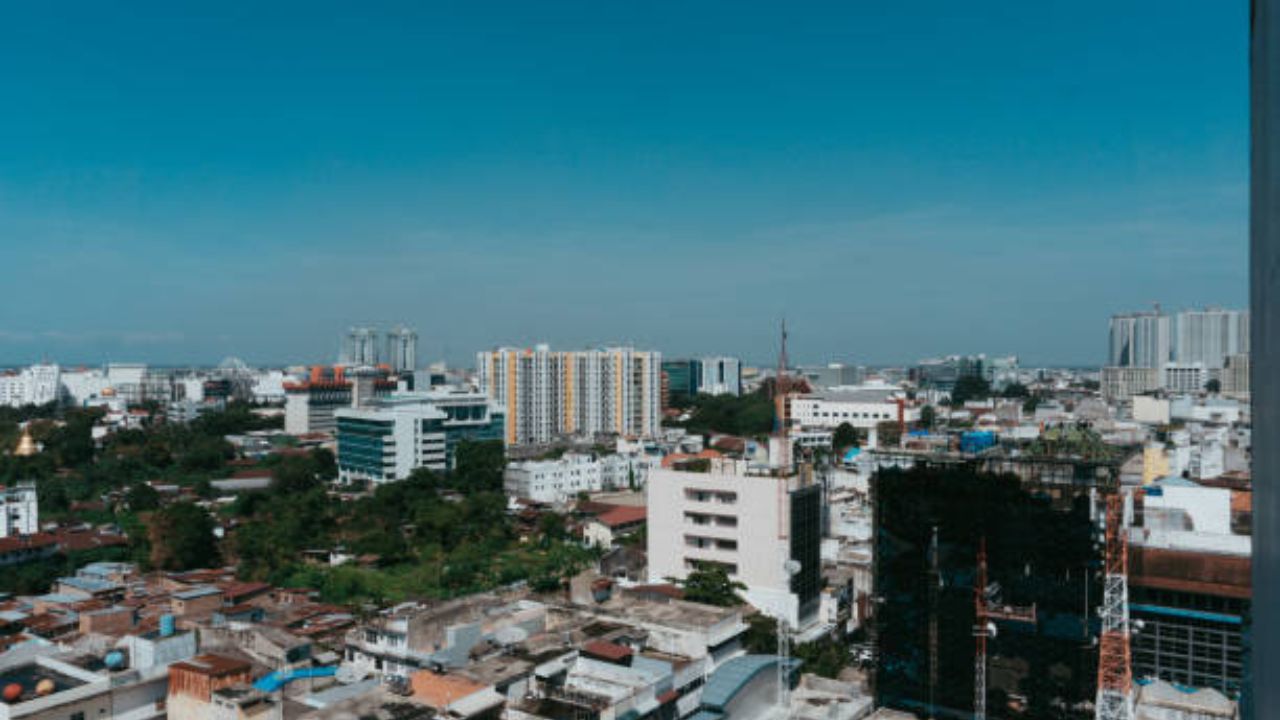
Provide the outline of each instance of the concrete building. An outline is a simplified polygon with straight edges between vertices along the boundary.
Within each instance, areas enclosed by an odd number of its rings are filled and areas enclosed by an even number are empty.
[[[741,363],[737,358],[727,357],[704,357],[698,361],[701,369],[698,393],[709,395],[731,395],[736,396],[741,394]]]
[[[751,466],[742,461],[713,459],[707,473],[677,471],[659,468],[650,471],[647,488],[649,577],[654,582],[683,578],[704,565],[719,565],[748,588],[742,595],[758,609],[800,628],[816,619],[821,583],[820,551],[821,535],[821,487],[802,474],[789,474]],[[799,573],[790,577],[785,566],[792,559],[799,564]]]
[[[594,437],[607,435],[653,437],[659,434],[661,415],[661,354],[621,347],[582,351],[554,352],[544,344],[531,349],[504,348],[477,354],[478,379],[481,390],[506,409],[506,440],[509,445],[542,444],[566,436]]]
[[[390,394],[396,389],[396,383],[380,373],[358,372],[349,372],[342,366],[330,368],[315,366],[310,369],[307,380],[284,383],[286,397],[284,430],[290,435],[302,435],[314,433],[332,433],[336,431],[335,413],[338,409],[353,407]]]
[[[509,464],[504,472],[504,490],[509,497],[523,499],[541,503],[557,503],[571,500],[581,492],[596,492],[644,487],[650,470],[650,457],[639,454],[621,454],[598,456],[586,454],[568,453],[556,460],[514,462]]]
[[[54,720],[102,718],[112,717],[111,678],[94,673],[67,662],[42,655],[33,656],[29,651],[0,655],[0,683],[4,686],[17,685],[22,693],[12,701],[0,702],[0,720]],[[42,684],[50,689],[42,694],[36,688]]]
[[[37,490],[34,483],[23,483],[10,488],[0,487],[0,538],[23,535],[34,535],[39,529]]]
[[[1133,396],[1154,391],[1161,387],[1161,370],[1157,368],[1108,366],[1103,368],[1101,372],[1101,388],[1104,398],[1112,402],[1122,401]]]
[[[919,420],[919,408],[911,405],[902,390],[894,386],[884,385],[865,385],[860,387],[837,388],[810,394],[792,397],[790,401],[790,417],[793,425],[808,429],[834,429],[846,423],[858,429],[873,430],[880,422],[902,422],[911,423]]]
[[[1203,391],[1210,378],[1209,371],[1203,363],[1165,363],[1160,370],[1160,384],[1161,388],[1177,393],[1195,393]]]
[[[61,370],[57,364],[37,364],[12,373],[0,374],[0,406],[20,407],[26,405],[42,405],[60,400],[61,391]]]
[[[416,331],[403,326],[397,326],[387,333],[387,349],[386,358],[394,373],[410,373],[416,370],[416,358],[418,338]]]
[[[1157,310],[1153,312],[1141,312],[1116,315],[1110,319],[1110,345],[1107,367],[1117,367],[1160,368],[1174,359],[1173,350],[1173,327],[1170,317]]]
[[[379,349],[378,331],[371,327],[351,327],[344,339],[343,347],[340,357],[340,364],[357,367],[364,366],[377,366],[381,360]]]
[[[486,396],[476,393],[455,393],[439,392],[395,394],[379,398],[364,406],[338,409],[334,412],[338,446],[337,459],[340,482],[366,482],[379,483],[405,479],[417,468],[445,471],[453,466],[455,449],[462,440],[501,440],[505,422],[503,412],[491,404]]]
[[[1237,354],[1227,356],[1224,360],[1224,365],[1220,376],[1221,392],[1225,394],[1246,395],[1250,394],[1250,358],[1248,354]]]
[[[1228,356],[1249,353],[1249,311],[1229,310],[1217,308],[1209,308],[1202,310],[1189,310],[1178,312],[1174,319],[1174,335],[1176,342],[1173,357],[1180,364],[1200,364],[1209,369],[1219,369],[1223,367]]]

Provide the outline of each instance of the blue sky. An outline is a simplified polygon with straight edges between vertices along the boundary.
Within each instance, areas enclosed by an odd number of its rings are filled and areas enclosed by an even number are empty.
[[[1099,363],[1104,353],[1108,314],[1149,305],[1245,304],[1247,293],[1247,2],[1076,2],[753,3],[749,2],[63,3],[17,3],[0,10],[0,360],[215,362],[229,354],[262,364],[330,360],[347,325],[408,323],[420,330],[420,356],[468,364],[478,348],[543,341],[562,347],[630,341],[672,354],[725,352],[763,363],[773,356],[778,319],[787,316],[797,361],[903,362],[950,352],[1017,353],[1029,364]]]

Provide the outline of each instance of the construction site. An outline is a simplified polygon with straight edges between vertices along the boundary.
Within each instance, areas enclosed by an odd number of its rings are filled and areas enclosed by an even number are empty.
[[[1127,603],[1125,533],[1118,459],[1013,455],[997,452],[981,456],[884,454],[870,485],[875,516],[874,618],[872,632],[877,654],[874,688],[877,703],[928,718],[1132,718],[1133,710]]]

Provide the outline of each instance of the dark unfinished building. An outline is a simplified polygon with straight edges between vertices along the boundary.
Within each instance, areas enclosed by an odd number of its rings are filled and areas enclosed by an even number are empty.
[[[934,717],[973,718],[979,688],[984,685],[987,717],[1090,717],[1097,684],[1097,609],[1102,593],[1101,574],[1105,551],[1099,534],[1098,497],[1118,487],[1119,467],[1113,461],[995,457],[959,459],[918,455],[884,459],[909,468],[882,468],[871,481],[875,518],[875,586],[874,637],[877,647],[875,691],[879,704]],[[985,578],[986,679],[979,685],[975,664],[980,551],[983,547]]]

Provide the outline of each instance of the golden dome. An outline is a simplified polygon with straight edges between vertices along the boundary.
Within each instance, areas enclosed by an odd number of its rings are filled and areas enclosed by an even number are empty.
[[[39,451],[35,443],[31,436],[28,428],[24,428],[23,432],[14,454],[20,457],[29,457],[34,455]]]

